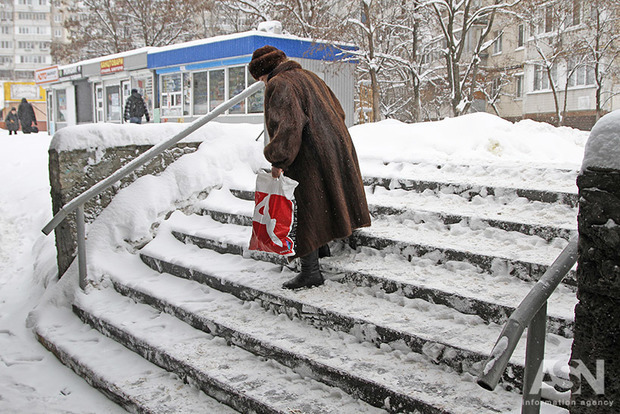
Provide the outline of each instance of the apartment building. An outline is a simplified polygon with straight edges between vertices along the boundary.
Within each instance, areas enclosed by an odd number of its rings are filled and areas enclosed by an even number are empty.
[[[62,15],[55,12],[55,8],[51,4],[50,0],[1,0],[0,5],[0,80],[13,80],[32,81],[34,77],[34,70],[39,67],[52,64],[51,45],[54,38],[62,38],[63,34],[62,23]]]
[[[611,37],[620,32],[620,4],[612,1],[590,2],[579,0],[557,0],[539,3],[515,16],[499,16],[492,37],[494,41],[488,52],[488,57],[485,63],[488,69],[488,97],[486,110],[509,120],[531,119],[584,129],[590,129],[599,116],[620,108],[620,39]],[[601,49],[596,53],[597,43]],[[532,1],[525,4],[532,6]]]

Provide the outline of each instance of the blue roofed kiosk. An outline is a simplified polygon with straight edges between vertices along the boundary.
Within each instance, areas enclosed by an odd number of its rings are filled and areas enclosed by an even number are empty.
[[[49,134],[69,125],[96,123],[123,123],[124,104],[134,88],[144,97],[152,122],[190,122],[202,116],[255,82],[247,70],[247,66],[255,49],[269,44],[283,50],[290,58],[299,62],[303,67],[316,73],[330,86],[342,104],[348,127],[354,123],[354,74],[356,63],[347,52],[355,47],[344,45],[334,46],[333,44],[260,30],[246,32],[204,39],[163,47],[147,47],[50,68],[43,68],[40,73],[46,75],[39,85],[47,91]],[[263,92],[261,91],[240,103],[215,120],[218,122],[263,123]]]
[[[254,50],[265,45],[271,45],[285,52],[288,57],[299,62],[303,67],[316,73],[330,86],[340,101],[345,111],[348,127],[354,123],[354,78],[355,64],[344,51],[353,49],[349,46],[336,47],[330,44],[291,36],[260,31],[251,31],[242,33],[215,37],[161,48],[152,51],[147,55],[149,69],[153,70],[156,75],[158,88],[155,116],[156,122],[183,121],[190,121],[205,114],[255,82],[247,68]],[[229,110],[227,114],[218,118],[219,122],[243,122],[258,123],[263,122],[263,93],[260,92]]]

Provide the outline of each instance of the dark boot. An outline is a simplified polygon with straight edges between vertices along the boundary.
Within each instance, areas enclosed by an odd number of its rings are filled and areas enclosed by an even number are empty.
[[[301,266],[301,272],[296,276],[283,284],[282,288],[289,289],[297,289],[307,287],[312,287],[321,285],[324,283],[324,279],[320,271],[318,256],[318,249],[305,256],[300,258]]]
[[[327,257],[331,257],[331,252],[328,244],[324,244],[326,245],[321,246],[318,250],[319,259],[322,258]]]

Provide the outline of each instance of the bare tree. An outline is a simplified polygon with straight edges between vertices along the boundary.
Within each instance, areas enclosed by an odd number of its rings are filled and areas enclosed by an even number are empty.
[[[476,0],[431,0],[425,3],[434,13],[436,23],[440,29],[440,34],[438,38],[443,42],[443,47],[440,52],[445,62],[444,66],[446,83],[449,90],[450,107],[452,114],[456,116],[466,113],[473,103],[474,93],[478,91],[479,71],[484,52],[493,44],[494,39],[489,39],[493,26],[496,13],[507,10],[518,4],[522,0],[515,0],[509,3],[498,0],[482,5]]]
[[[585,26],[591,29],[583,32],[580,41],[586,56],[586,76],[588,68],[593,70],[596,84],[596,100],[595,107],[597,120],[602,116],[604,105],[613,98],[614,92],[605,90],[605,84],[620,76],[620,70],[619,66],[620,54],[620,5],[617,0],[592,0],[589,4],[589,10],[582,10]]]
[[[116,53],[130,49],[133,43],[124,18],[123,14],[118,12],[117,2],[113,0],[86,0],[72,3],[68,9],[72,16],[65,21],[65,27],[68,31],[70,44],[62,50],[70,56],[91,57]]]
[[[380,55],[386,59],[386,76],[384,81],[395,89],[394,84],[401,86],[401,91],[394,93],[396,99],[389,103],[391,110],[385,111],[387,115],[393,114],[400,119],[418,122],[421,118],[421,93],[420,89],[425,79],[430,73],[425,67],[423,60],[423,45],[429,40],[428,29],[422,22],[429,21],[424,14],[425,9],[420,6],[420,1],[408,1],[402,0],[399,7],[395,7],[393,13],[388,21],[383,23],[389,29],[390,49]]]
[[[526,62],[534,65],[534,90],[549,89],[552,94],[555,111],[555,126],[563,125],[565,120],[566,100],[571,72],[566,63],[570,60],[579,60],[577,67],[581,64],[583,55],[580,51],[575,49],[575,43],[571,2],[565,1],[535,1],[524,3],[523,15],[530,27],[531,43],[536,56]],[[561,91],[564,95],[564,104],[561,103]]]
[[[201,15],[203,10],[210,8],[209,2],[197,0],[185,0],[180,2],[176,0],[120,0],[119,5],[119,11],[124,14],[125,21],[130,25],[134,45],[141,46],[164,46],[196,38],[197,26],[196,16]]]
[[[378,76],[382,69],[383,59],[377,56],[375,50],[377,46],[379,33],[377,29],[381,14],[384,9],[380,4],[380,0],[362,0],[359,12],[359,19],[355,17],[349,17],[346,22],[359,30],[360,36],[356,42],[360,49],[359,52],[355,53],[360,60],[364,70],[370,78],[370,86],[372,103],[371,108],[373,121],[377,121],[381,119],[381,113],[380,109],[381,97]]]
[[[65,27],[69,33],[69,44],[55,46],[52,51],[55,60],[79,60],[91,57],[111,54],[146,46],[162,46],[199,37],[200,29],[196,17],[209,7],[211,3],[199,0],[192,0],[180,2],[171,0],[86,0],[78,2],[71,0],[68,9],[71,17],[65,20]]]

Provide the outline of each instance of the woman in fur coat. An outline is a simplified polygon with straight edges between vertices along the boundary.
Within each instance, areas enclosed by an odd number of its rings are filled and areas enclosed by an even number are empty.
[[[299,63],[287,59],[285,53],[271,46],[265,46],[256,50],[249,65],[249,71],[253,77],[266,83],[264,106],[265,121],[270,140],[264,151],[265,158],[272,164],[272,176],[277,177],[282,173],[299,182],[295,192],[297,207],[296,255],[301,261],[301,273],[284,284],[283,288],[294,289],[321,285],[324,280],[319,268],[319,248],[332,240],[350,236],[355,229],[371,225],[371,221],[356,152],[344,120],[344,112],[335,95],[317,75],[302,68]]]

